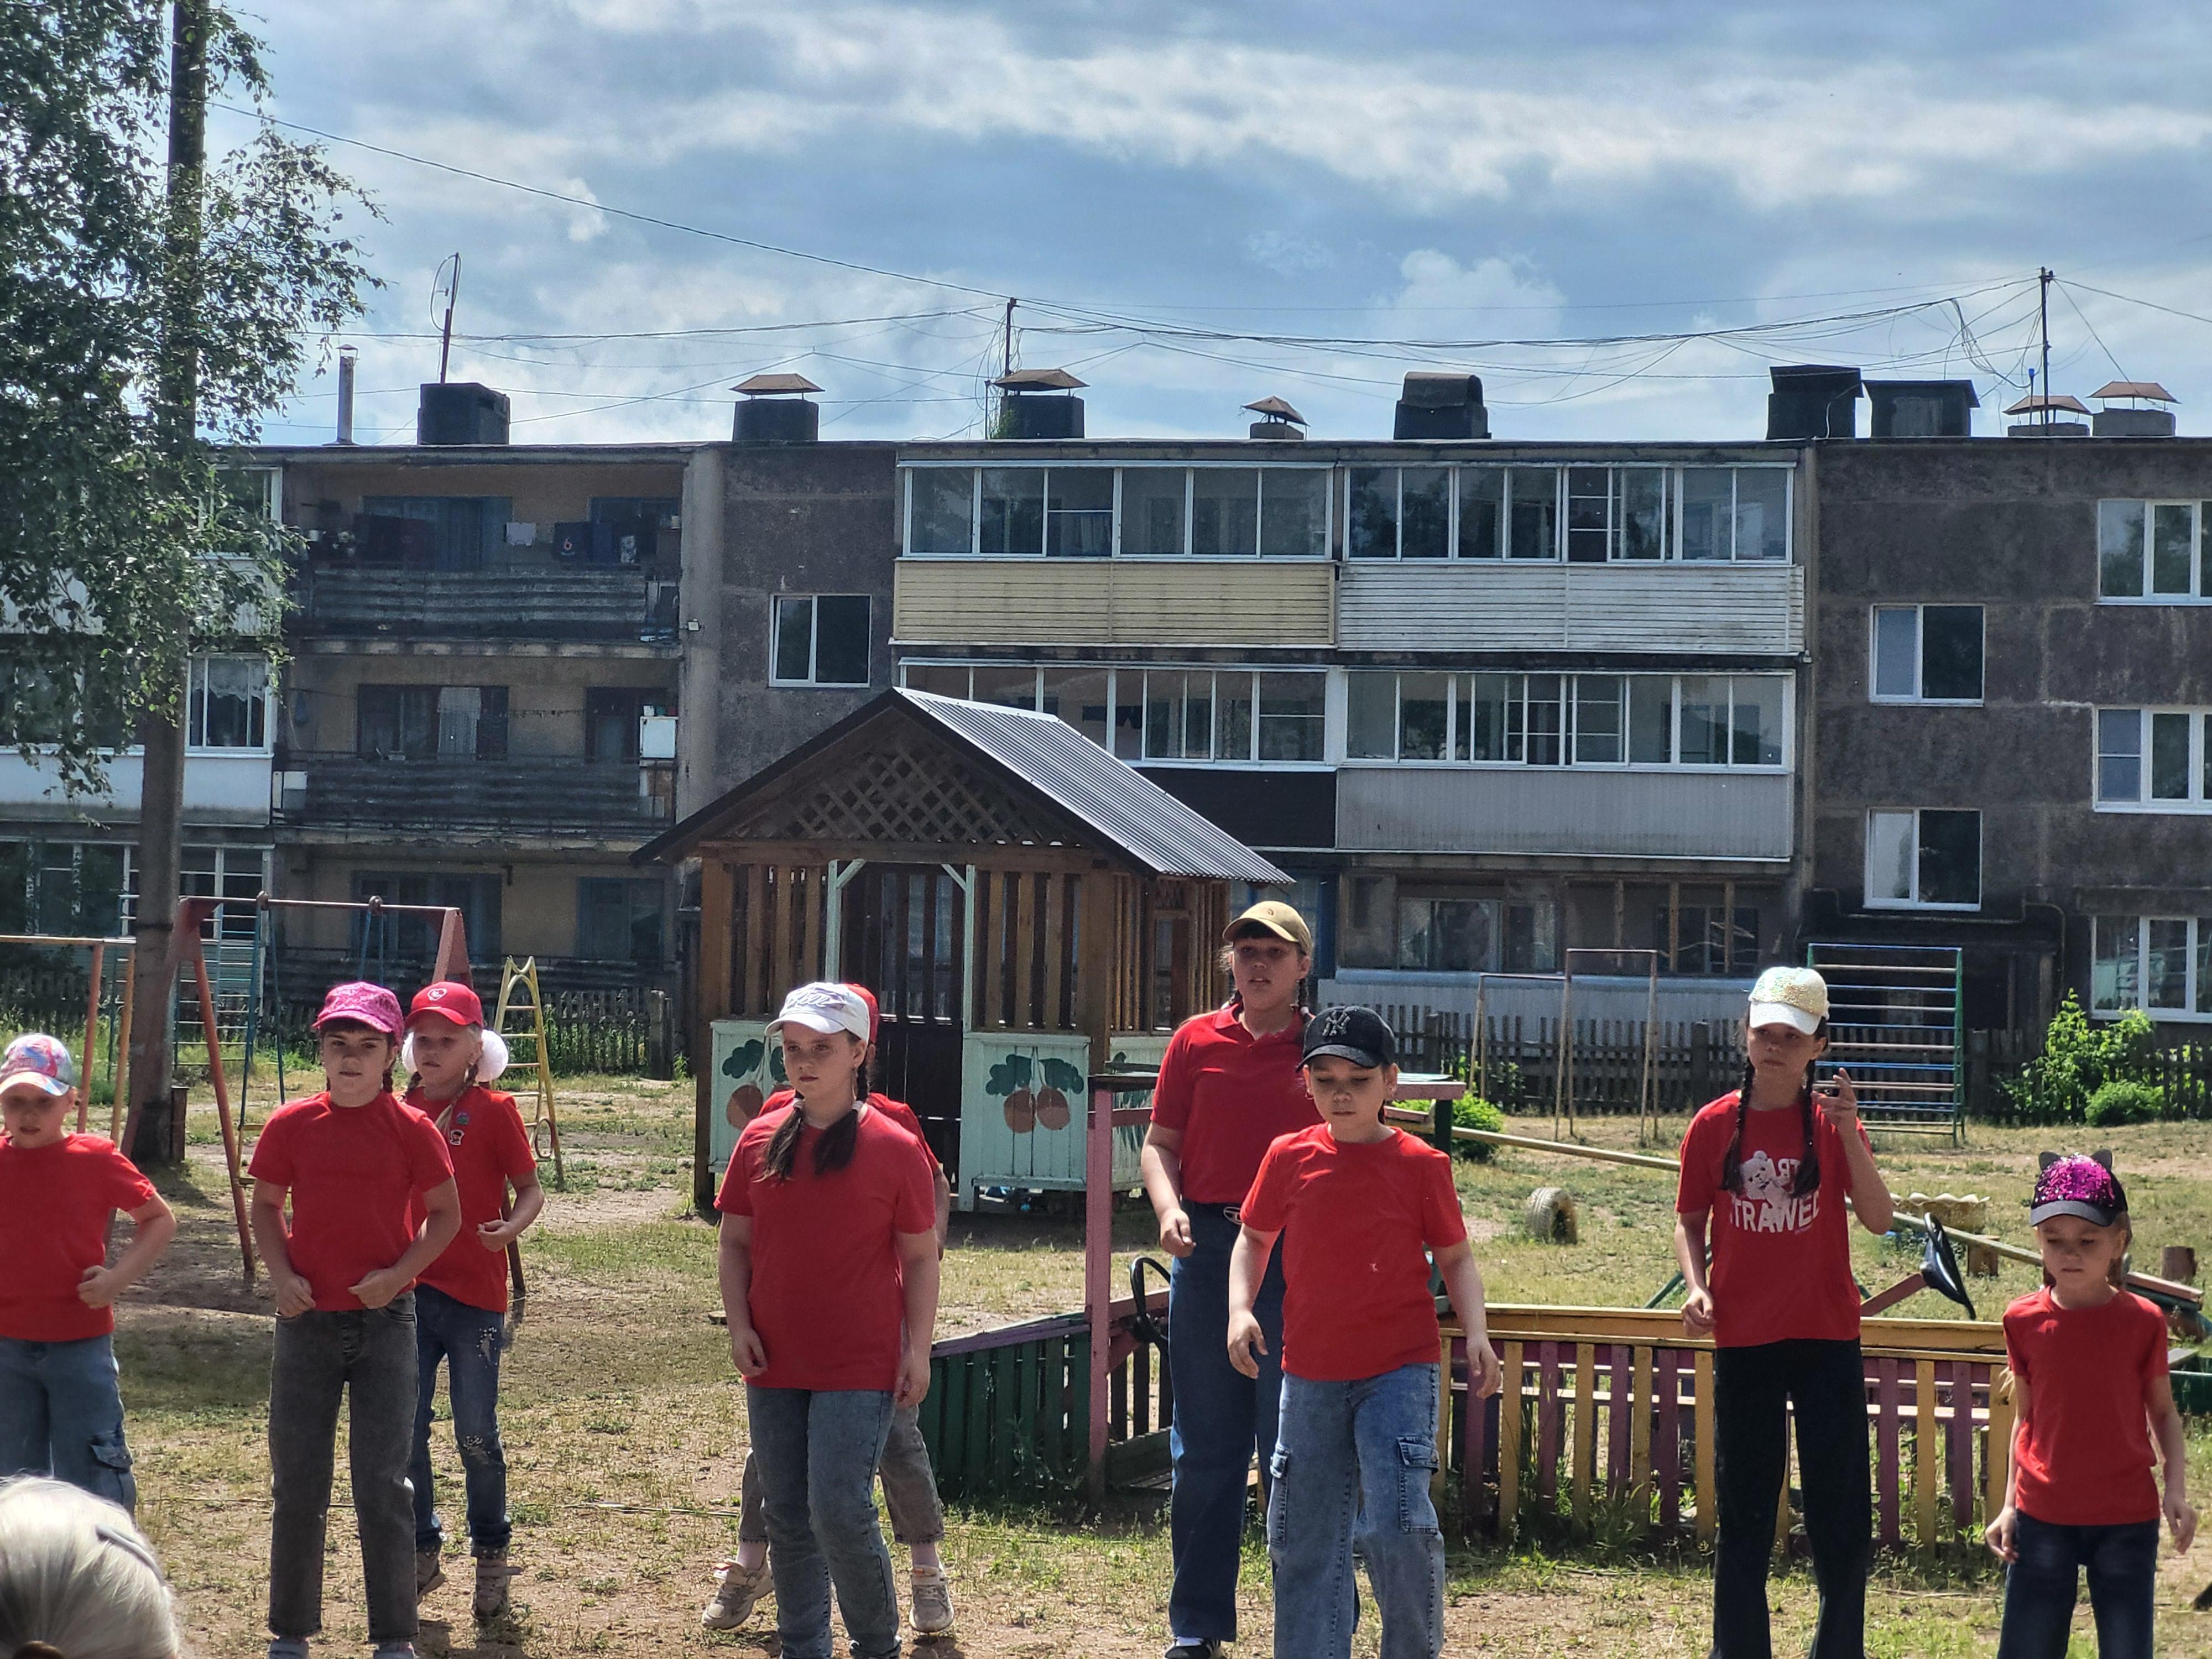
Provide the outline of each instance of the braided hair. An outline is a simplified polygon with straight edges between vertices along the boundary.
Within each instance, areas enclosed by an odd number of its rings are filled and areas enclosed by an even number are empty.
[[[822,1132],[812,1151],[813,1172],[818,1176],[831,1174],[849,1164],[856,1147],[859,1113],[857,1105]],[[769,1177],[783,1182],[791,1179],[804,1122],[803,1105],[795,1100],[772,1135],[763,1156],[763,1168]]]
[[[1790,1191],[1791,1197],[1802,1196],[1818,1189],[1821,1176],[1816,1136],[1816,1110],[1812,1096],[1815,1062],[1808,1061],[1797,1099],[1804,1143],[1804,1154],[1791,1178]],[[1724,1156],[1721,1183],[1723,1189],[1741,1195],[1744,1190],[1741,1147],[1756,1069],[1747,1056],[1735,1103],[1730,1139]],[[1824,1020],[1814,1034],[1825,1036],[1827,1023]]]

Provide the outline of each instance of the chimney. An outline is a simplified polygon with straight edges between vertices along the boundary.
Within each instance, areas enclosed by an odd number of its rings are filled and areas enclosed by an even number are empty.
[[[2142,405],[2148,402],[2170,405],[2179,402],[2157,382],[2112,381],[2091,395],[2105,404],[2093,417],[2094,435],[2100,437],[2173,437],[2176,432],[2176,416],[2172,408],[2146,408]],[[2112,400],[2127,399],[2126,406],[2112,408]]]
[[[477,382],[431,382],[420,384],[416,442],[424,446],[499,446],[507,444],[509,431],[509,401],[507,396]]]
[[[1863,385],[1857,368],[1835,365],[1786,365],[1771,368],[1767,440],[1796,441],[1856,436],[1856,404]]]
[[[991,382],[1003,395],[1001,407],[992,438],[1006,440],[1081,439],[1085,434],[1085,404],[1073,394],[1085,384],[1063,368],[1013,370]]]
[[[1870,402],[1870,437],[1876,438],[1965,437],[1971,436],[1971,411],[1980,406],[1971,380],[1867,380],[1863,383]]]
[[[349,346],[340,346],[338,353],[337,373],[337,413],[336,445],[349,447],[355,443],[354,430],[356,365],[356,350]]]
[[[1269,396],[1244,405],[1244,409],[1262,417],[1250,424],[1248,435],[1254,440],[1281,441],[1297,441],[1305,439],[1305,418],[1285,400],[1277,397]]]
[[[819,407],[807,396],[823,390],[804,376],[793,374],[765,374],[754,376],[732,388],[742,395],[733,416],[733,441],[744,445],[797,445],[819,442]]]
[[[1406,374],[1401,396],[1395,410],[1394,439],[1485,439],[1490,436],[1480,378],[1471,374],[1415,371]]]
[[[2072,395],[2037,393],[2022,398],[2006,409],[2005,415],[2027,416],[2026,420],[2006,428],[2008,438],[2061,438],[2089,436],[2092,430],[2088,421],[2053,418],[2060,415],[2078,415],[2086,418],[2090,413],[2085,405]]]

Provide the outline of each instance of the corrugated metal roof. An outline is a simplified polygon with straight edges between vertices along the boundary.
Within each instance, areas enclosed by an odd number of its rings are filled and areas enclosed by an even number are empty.
[[[1279,868],[1055,716],[901,689],[894,694],[988,758],[1005,767],[1155,874],[1267,884],[1285,883],[1291,878]]]

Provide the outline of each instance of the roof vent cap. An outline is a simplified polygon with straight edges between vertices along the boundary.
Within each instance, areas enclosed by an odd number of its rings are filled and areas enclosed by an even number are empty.
[[[1980,406],[1972,382],[1962,380],[1867,380],[1863,383],[1870,402],[1870,436],[1876,439],[1971,436],[1971,411]]]
[[[1775,366],[1771,370],[1767,440],[1797,441],[1822,439],[1847,439],[1856,437],[1856,404],[1863,388],[1860,372],[1856,367],[1811,364]]]
[[[1003,393],[1000,415],[991,435],[1000,440],[1081,439],[1085,434],[1085,401],[1073,394],[1086,384],[1063,368],[1015,369],[995,379],[991,384]]]
[[[1306,418],[1285,399],[1272,395],[1243,405],[1244,409],[1262,417],[1250,424],[1249,435],[1251,439],[1282,441],[1303,441],[1305,437]]]
[[[732,434],[734,442],[747,444],[809,444],[819,441],[819,408],[808,396],[823,389],[802,375],[787,373],[757,374],[731,388],[742,395],[734,410]]]
[[[478,382],[439,382],[420,384],[416,442],[423,446],[502,445],[508,442],[510,404],[507,396]]]
[[[1490,433],[1480,376],[1462,372],[1413,371],[1407,373],[1394,416],[1394,437],[1398,440],[1468,440],[1489,438]]]
[[[2172,408],[2144,408],[2145,404],[2174,404],[2179,401],[2157,382],[2117,380],[2106,384],[2091,395],[2104,404],[2093,418],[2094,434],[2100,437],[2171,437],[2176,434],[2176,416]],[[2124,400],[2124,406],[2113,407],[2113,402]]]
[[[2091,428],[2087,419],[2078,421],[2053,418],[2062,414],[2087,416],[2090,412],[2080,400],[2069,394],[2033,393],[2016,401],[2003,411],[2008,416],[2024,416],[2030,418],[2008,427],[2007,436],[2020,438],[2055,438],[2090,436]]]

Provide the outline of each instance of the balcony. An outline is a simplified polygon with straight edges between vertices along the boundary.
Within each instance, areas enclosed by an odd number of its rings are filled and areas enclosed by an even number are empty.
[[[0,811],[10,817],[81,820],[85,814],[134,816],[139,811],[143,769],[143,753],[134,748],[106,757],[108,793],[94,799],[66,797],[55,771],[10,749],[0,750]],[[271,756],[264,749],[195,749],[188,750],[184,770],[184,814],[188,823],[263,824],[269,821]]]
[[[509,641],[593,642],[659,647],[658,654],[675,654],[678,586],[675,581],[653,580],[641,568],[517,561],[473,570],[425,569],[317,561],[300,576],[298,624],[308,634],[341,640],[410,641],[428,639]]]
[[[894,568],[893,636],[896,645],[990,643],[994,646],[1257,646],[1328,647],[1333,641],[1334,565],[1323,561],[902,558]]]
[[[1583,564],[1465,560],[1418,562],[1352,560],[1344,566],[1339,605],[1339,643],[1351,650],[1548,651],[1795,655],[1804,647],[1804,575],[1801,567],[1778,563]]]
[[[1568,768],[1460,768],[1352,765],[1338,771],[1338,848],[1348,851],[1532,854],[1662,859],[1782,860],[1792,856],[1795,776],[1768,771],[1664,772]]]
[[[297,838],[318,841],[387,842],[396,837],[461,844],[546,842],[574,847],[635,846],[672,817],[673,764],[666,762],[600,762],[566,757],[528,757],[489,761],[459,757],[411,760],[373,759],[349,753],[290,753],[281,761],[278,822]]]

